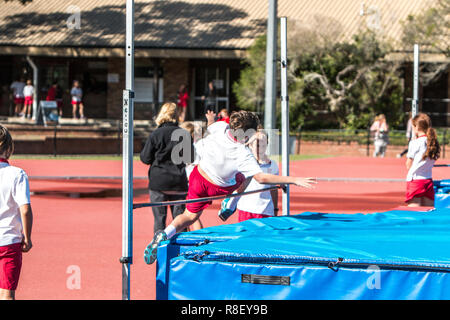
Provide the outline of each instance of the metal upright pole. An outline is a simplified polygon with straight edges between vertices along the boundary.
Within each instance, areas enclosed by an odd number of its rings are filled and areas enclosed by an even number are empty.
[[[415,43],[414,48],[414,64],[413,89],[412,110],[412,117],[413,117],[418,113],[419,101],[419,49],[419,45]]]
[[[126,5],[126,39],[125,58],[126,68],[125,81],[126,87],[123,93],[123,166],[122,201],[122,256],[120,260],[122,264],[122,300],[130,300],[130,270],[132,262],[133,202],[133,140],[134,82],[134,0],[127,0]]]
[[[267,26],[266,59],[265,82],[265,100],[264,123],[264,128],[267,130],[275,129],[276,111],[276,70],[277,66],[276,64],[277,42],[277,0],[269,0],[269,8]]]
[[[281,108],[282,144],[282,176],[289,176],[289,102],[287,78],[287,18],[282,16],[280,26],[280,35],[281,57]],[[282,195],[282,215],[290,215],[290,203],[289,198],[290,194],[289,185],[287,185],[285,190]]]

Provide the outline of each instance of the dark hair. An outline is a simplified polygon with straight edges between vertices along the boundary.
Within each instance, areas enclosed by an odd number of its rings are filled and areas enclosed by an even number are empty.
[[[13,140],[9,132],[5,126],[0,125],[0,155],[5,155],[6,159],[10,159],[9,158],[12,154],[14,150],[14,145]]]
[[[242,110],[240,111],[234,111],[231,115],[229,124],[231,129],[234,130],[243,129],[241,130],[246,131],[250,129],[257,130],[260,123],[259,119],[256,114],[253,113],[248,111]]]
[[[440,156],[440,146],[437,139],[437,135],[435,129],[432,128],[431,123],[431,119],[427,114],[423,113],[418,113],[412,120],[412,124],[418,128],[418,130],[425,132],[427,136],[427,149],[422,158],[424,161],[427,157],[436,161]]]

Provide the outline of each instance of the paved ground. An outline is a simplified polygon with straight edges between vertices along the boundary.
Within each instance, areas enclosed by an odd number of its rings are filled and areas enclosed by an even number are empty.
[[[22,274],[16,295],[18,299],[121,299],[121,267],[119,259],[121,255],[121,218],[121,180],[47,181],[31,180],[32,202],[34,214],[33,249],[24,256]],[[388,210],[403,204],[405,182],[321,182],[312,190],[291,187],[291,215],[307,211],[319,212],[366,213]],[[291,175],[308,176],[327,178],[369,178],[402,179],[406,176],[405,159],[384,159],[339,157],[291,162]],[[24,168],[29,176],[121,176],[122,166],[121,161],[105,160],[11,160],[12,164]],[[153,219],[150,209],[138,209],[134,215],[134,261],[131,271],[132,299],[155,299],[155,266],[147,266],[142,259],[143,250],[152,237]],[[216,214],[220,202],[216,201],[201,217],[205,227],[222,224]],[[135,203],[148,201],[146,180],[136,180],[134,185]],[[434,168],[434,176],[436,180],[449,177],[447,167]],[[146,176],[147,167],[135,161],[134,176]],[[236,223],[238,217],[234,216],[226,223]]]

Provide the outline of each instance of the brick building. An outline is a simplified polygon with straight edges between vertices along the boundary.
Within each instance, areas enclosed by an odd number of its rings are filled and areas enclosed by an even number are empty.
[[[38,66],[38,89],[39,99],[45,99],[47,89],[53,81],[58,81],[64,91],[64,116],[71,116],[69,90],[74,79],[80,80],[84,91],[85,113],[88,118],[120,119],[122,112],[122,91],[124,87],[125,66],[124,57],[125,31],[125,0],[34,0],[24,6],[17,1],[1,3],[0,21],[0,115],[10,115],[12,102],[9,96],[9,86],[13,80],[21,76],[32,78],[33,72],[27,56]],[[190,92],[189,118],[198,118],[202,112],[201,98],[209,81],[214,81],[218,92],[217,107],[233,110],[236,106],[231,86],[239,77],[246,51],[256,37],[265,32],[268,9],[268,0],[239,1],[234,0],[146,0],[136,0],[135,5],[135,119],[150,119],[163,101],[175,101],[179,85],[186,83]],[[409,14],[415,14],[431,5],[430,0],[408,1],[371,0],[363,2],[352,0],[335,1],[331,0],[279,0],[278,5],[278,16],[286,16],[307,24],[319,16],[323,18],[331,17],[336,20],[342,31],[339,38],[348,40],[359,28],[368,27],[381,30],[396,40],[400,39],[402,23]],[[450,111],[449,96],[449,73],[445,73],[438,85],[430,89],[422,88],[422,97],[430,99],[438,98],[443,100],[439,113],[446,114]],[[407,65],[405,74],[406,94],[410,94],[411,70]],[[447,125],[447,117],[441,125]],[[398,47],[398,52],[406,50]],[[405,98],[405,106],[410,103]]]

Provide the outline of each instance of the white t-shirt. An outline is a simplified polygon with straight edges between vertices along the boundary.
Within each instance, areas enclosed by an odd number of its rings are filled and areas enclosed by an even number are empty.
[[[33,96],[34,93],[34,89],[32,85],[26,85],[23,90],[23,93],[25,97]]]
[[[427,137],[423,136],[410,141],[408,149],[407,158],[413,159],[412,165],[407,175],[406,181],[416,180],[423,179],[432,179],[432,169],[434,165],[435,161],[429,158],[422,160],[422,158],[427,149]]]
[[[72,101],[80,102],[82,101],[82,97],[83,93],[81,88],[74,87],[71,89]]]
[[[13,91],[14,97],[19,98],[23,98],[24,96],[23,89],[24,91],[25,83],[17,81],[15,81],[11,84],[10,88],[14,90]]]
[[[3,162],[0,162],[0,242],[0,246],[4,246],[16,243],[20,243],[22,240],[22,223],[20,211],[20,207],[30,203],[30,196],[28,178],[26,174],[22,169],[15,167]]]
[[[226,187],[231,186],[236,184],[235,175],[240,172],[247,178],[262,172],[259,165],[249,148],[242,144],[233,140],[228,133],[229,129],[229,125],[223,121],[218,121],[208,127],[208,135],[204,138],[197,142],[201,149],[201,158],[198,164],[201,168],[217,186]]]
[[[185,169],[186,173],[188,179],[194,168],[199,162],[201,157],[201,143],[198,143],[202,140],[199,140],[193,144],[194,146],[194,154],[195,152],[194,161],[191,163],[186,165]]]
[[[266,191],[258,193],[242,196],[239,201],[237,205],[237,209],[240,210],[256,214],[261,214],[274,216],[274,206],[271,195],[271,191]],[[275,161],[271,161],[270,163],[266,164],[259,164],[263,172],[266,173],[277,175],[279,174],[279,170],[278,165]],[[245,190],[245,192],[257,190],[271,187],[270,185],[266,185],[258,183],[255,179],[252,179],[250,183]]]

